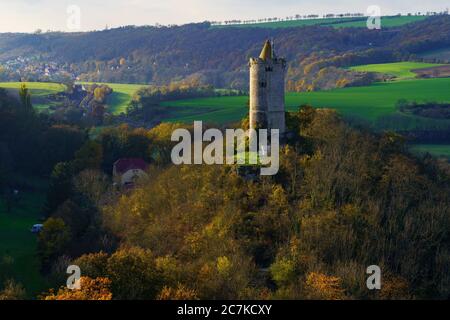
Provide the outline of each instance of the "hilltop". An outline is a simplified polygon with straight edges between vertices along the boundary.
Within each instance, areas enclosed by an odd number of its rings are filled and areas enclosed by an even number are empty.
[[[227,23],[216,24],[212,26],[217,28],[232,27],[248,27],[252,28],[256,27],[265,28],[287,28],[312,25],[331,26],[336,28],[359,27],[366,27],[368,17],[361,14],[357,14],[345,17],[336,17],[334,14],[333,17],[326,17],[320,18],[315,15],[310,15],[303,19],[292,17],[287,17],[290,19],[282,19],[274,18],[277,20],[269,19],[259,19],[265,21],[250,21],[238,22],[230,21]],[[399,26],[423,20],[427,18],[427,16],[416,16],[410,15],[404,16],[398,15],[396,16],[385,16],[381,17],[382,24],[386,27],[392,27]]]

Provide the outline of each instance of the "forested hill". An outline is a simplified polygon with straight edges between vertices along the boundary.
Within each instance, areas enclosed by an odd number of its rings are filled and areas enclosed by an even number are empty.
[[[288,79],[297,80],[309,72],[316,72],[325,67],[335,66],[339,67],[360,62],[371,63],[392,61],[411,58],[411,55],[426,51],[450,46],[450,16],[435,16],[415,23],[393,28],[385,28],[380,31],[363,28],[335,28],[323,26],[312,26],[278,29],[252,28],[211,28],[208,23],[186,25],[178,27],[125,27],[101,31],[81,33],[4,34],[0,34],[0,66],[18,57],[30,59],[37,62],[49,62],[62,64],[68,71],[84,80],[110,82],[147,83],[168,83],[175,80],[192,79],[220,87],[231,87],[242,88],[247,83],[247,59],[258,54],[264,39],[275,38],[277,51],[289,61]]]

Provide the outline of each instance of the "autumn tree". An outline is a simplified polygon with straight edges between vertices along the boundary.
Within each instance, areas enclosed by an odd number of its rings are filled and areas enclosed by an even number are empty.
[[[119,299],[135,300],[136,299],[154,299],[161,288],[161,281],[156,269],[155,264],[154,257],[150,250],[147,250],[137,247],[131,248],[124,248],[116,252],[108,259],[107,272],[112,282],[112,291],[115,297]]]
[[[93,279],[88,277],[80,277],[80,289],[72,290],[66,287],[62,287],[56,293],[52,290],[48,293],[40,298],[43,300],[87,300],[111,300],[113,296],[110,290],[111,285],[111,281],[107,278],[97,278]]]
[[[72,178],[74,173],[74,169],[72,163],[67,162],[63,162],[57,164],[54,168],[52,173],[50,177],[50,181],[49,186],[47,193],[46,206],[46,211],[49,213],[54,213],[52,212],[67,199],[72,191]]]
[[[345,299],[344,291],[341,287],[341,280],[336,277],[326,275],[321,273],[312,272],[307,275],[306,280],[306,288],[307,294],[309,299],[328,300],[340,300]]]
[[[173,288],[165,286],[158,295],[157,299],[160,300],[198,300],[197,295],[195,291],[187,288],[180,284],[175,288]]]
[[[61,218],[50,218],[43,224],[43,231],[39,234],[38,239],[38,252],[44,264],[48,264],[51,260],[62,254],[69,242],[71,237],[69,229]]]
[[[3,290],[0,290],[0,301],[3,300],[22,300],[26,299],[26,292],[22,285],[18,283],[11,279],[5,282]]]
[[[73,164],[76,171],[79,172],[85,169],[96,169],[100,168],[102,163],[103,157],[103,152],[102,145],[94,141],[88,141],[77,151],[75,155],[75,159],[73,160]]]

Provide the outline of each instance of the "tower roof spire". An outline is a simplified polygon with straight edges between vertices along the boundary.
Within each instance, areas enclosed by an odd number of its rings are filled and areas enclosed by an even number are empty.
[[[270,41],[268,40],[267,39],[259,57],[260,59],[264,60],[268,60],[273,58],[273,54],[272,45]]]

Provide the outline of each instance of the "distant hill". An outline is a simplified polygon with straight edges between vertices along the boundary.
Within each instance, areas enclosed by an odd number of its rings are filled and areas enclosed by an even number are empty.
[[[292,91],[311,90],[334,87],[327,81],[314,81],[323,69],[329,69],[321,75],[336,75],[335,70],[328,68],[364,64],[390,62],[410,59],[424,52],[450,47],[450,16],[436,16],[402,26],[373,30],[365,28],[338,28],[316,25],[285,28],[252,28],[248,26],[228,28],[212,28],[209,23],[187,25],[176,27],[128,27],[94,32],[80,33],[6,34],[0,34],[0,66],[17,57],[25,57],[37,63],[58,63],[70,73],[79,76],[81,81],[111,82],[118,83],[144,83],[165,84],[180,80],[211,84],[216,87],[245,89],[248,81],[247,61],[250,57],[258,55],[264,40],[271,37],[275,40],[277,52],[289,60],[288,79]],[[341,74],[345,84],[360,81],[351,74]],[[17,80],[18,75],[2,73],[0,67],[0,80]],[[24,80],[43,80],[34,75]],[[306,81],[307,86],[301,84],[302,79]]]
[[[366,27],[367,17],[346,17],[344,18],[322,18],[308,19],[288,20],[267,22],[263,22],[243,24],[225,24],[212,26],[215,28],[240,27],[240,28],[244,27],[277,28],[289,28],[293,27],[317,25],[326,26],[330,26],[338,28],[343,27]],[[401,26],[406,24],[424,20],[428,16],[385,16],[381,18],[382,25],[385,27],[390,27]]]

